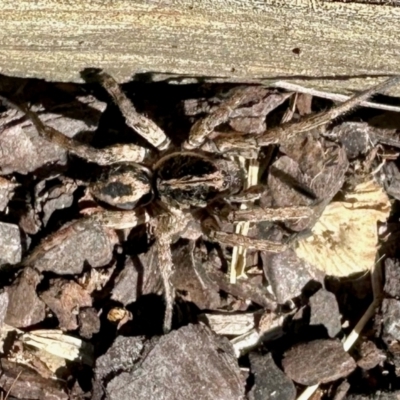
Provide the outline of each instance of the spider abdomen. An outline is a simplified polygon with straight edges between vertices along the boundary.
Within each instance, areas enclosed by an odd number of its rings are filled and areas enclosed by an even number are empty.
[[[128,163],[121,163],[109,167],[104,170],[100,178],[90,186],[91,193],[99,200],[121,209],[133,209],[139,201],[147,202],[152,196],[151,178],[149,172],[142,167]]]
[[[224,194],[230,194],[239,192],[242,189],[244,180],[242,172],[237,164],[231,160],[220,157],[212,158],[193,152],[182,152],[168,155],[159,161],[156,166],[156,185],[159,196],[166,203],[180,207],[186,207],[191,206],[200,207],[204,207],[215,198]]]

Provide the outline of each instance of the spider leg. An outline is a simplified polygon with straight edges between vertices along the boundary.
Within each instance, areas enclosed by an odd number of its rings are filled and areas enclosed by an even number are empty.
[[[241,191],[237,194],[233,194],[229,196],[230,197],[225,200],[229,203],[235,202],[238,203],[244,203],[253,202],[256,200],[260,199],[263,194],[266,190],[266,186],[263,184],[255,184]]]
[[[246,236],[240,234],[223,232],[224,231],[210,231],[207,235],[210,240],[216,242],[229,246],[240,246],[248,249],[252,249],[269,252],[275,253],[279,253],[285,251],[288,245],[261,239],[257,239]]]
[[[218,229],[218,223],[216,219],[212,217],[208,217],[203,221],[202,225],[205,232],[210,240],[229,246],[241,246],[245,248],[278,253],[286,250],[288,245],[262,239],[257,239],[236,233],[228,233]],[[250,209],[243,209],[229,212],[225,219],[231,223],[243,221],[252,222],[269,221],[288,220],[306,218],[311,217],[313,210],[309,207],[290,207],[273,209],[269,208],[254,207]]]
[[[170,140],[163,131],[163,130],[156,125],[153,121],[138,113],[132,103],[124,93],[117,81],[108,74],[104,72],[99,72],[95,74],[100,83],[113,99],[121,111],[126,121],[126,124],[156,148],[160,150],[166,149],[170,144]]]
[[[148,213],[143,209],[138,209],[131,211],[115,211],[103,210],[99,212],[95,212],[92,214],[88,214],[85,218],[99,223],[107,227],[114,229],[127,229],[136,227],[136,226],[144,224],[150,221],[150,217]]]
[[[166,306],[163,327],[164,332],[168,333],[171,329],[172,324],[173,308],[175,297],[175,291],[170,279],[173,272],[173,264],[170,246],[171,246],[171,236],[168,227],[161,223],[155,228],[156,246],[158,257],[158,263],[164,287],[164,294]]]
[[[142,147],[133,144],[115,145],[107,147],[103,149],[97,149],[82,143],[66,136],[57,130],[49,126],[44,124],[38,116],[24,105],[15,103],[1,96],[0,97],[2,101],[12,107],[24,113],[30,120],[35,127],[39,135],[48,141],[64,149],[77,156],[100,165],[108,165],[121,162],[139,162],[143,161],[146,155],[146,150]]]
[[[247,90],[246,89],[239,90],[231,97],[225,101],[212,113],[206,117],[197,121],[192,127],[190,131],[188,140],[183,145],[184,150],[192,150],[201,146],[206,140],[209,135],[212,134],[217,126],[228,121],[233,111],[242,104],[246,102],[251,89]]]
[[[173,237],[184,229],[189,221],[188,216],[179,210],[171,207],[168,207],[167,213],[162,214],[153,220],[151,223],[154,229],[154,235],[156,239],[156,247],[158,255],[158,259],[159,267],[164,287],[164,293],[166,306],[163,329],[166,334],[171,330],[173,313],[173,308],[175,297],[175,291],[171,282],[171,278],[174,267],[171,251],[171,243]]]
[[[232,223],[242,221],[252,222],[271,221],[295,220],[312,217],[313,212],[313,208],[304,206],[296,207],[272,208],[265,208],[254,206],[253,208],[230,211],[226,218],[228,222]]]
[[[289,122],[268,130],[260,135],[226,134],[222,134],[217,137],[211,142],[206,143],[202,146],[202,150],[220,153],[230,152],[234,154],[239,154],[249,158],[253,158],[255,153],[261,147],[273,144],[283,144],[295,139],[300,134],[327,124],[336,118],[353,109],[373,95],[378,92],[396,85],[400,82],[400,76],[395,76],[383,82],[353,96],[351,98],[327,111],[315,114],[296,122]]]
[[[74,222],[70,225],[62,228],[56,232],[44,238],[23,261],[22,265],[26,266],[35,264],[37,260],[45,256],[49,250],[60,245],[68,237],[76,232],[84,230],[93,222],[114,229],[120,229],[131,228],[148,222],[150,218],[148,214],[143,210],[127,211],[99,211],[91,209],[90,211],[86,211],[86,215],[82,218]]]

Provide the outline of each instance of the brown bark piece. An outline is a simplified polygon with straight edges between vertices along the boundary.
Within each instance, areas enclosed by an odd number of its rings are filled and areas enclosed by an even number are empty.
[[[151,249],[146,253],[135,256],[133,256],[126,261],[124,269],[119,274],[116,279],[112,290],[111,299],[119,302],[126,306],[136,301],[138,297],[144,295],[152,293],[160,293],[162,290],[162,284],[156,260],[155,249]]]
[[[26,174],[39,168],[46,164],[56,163],[59,165],[65,165],[67,161],[66,152],[50,143],[38,135],[35,129],[30,123],[26,121],[22,112],[14,110],[9,110],[0,115],[0,126],[2,130],[0,141],[1,148],[3,149],[0,161],[0,174],[9,174],[15,172]]]
[[[184,297],[186,301],[193,302],[200,309],[217,309],[221,304],[221,299],[219,293],[218,286],[204,274],[202,275],[203,268],[201,264],[201,260],[195,255],[195,242],[179,241],[172,249],[172,256],[175,269],[174,273],[171,279],[176,290],[181,291],[185,293]]]
[[[0,329],[2,327],[6,317],[9,304],[9,295],[7,291],[4,291],[0,293]]]
[[[100,331],[100,319],[97,310],[91,307],[80,309],[78,317],[79,328],[79,332],[82,337],[88,339],[92,338],[92,336]]]
[[[145,338],[141,336],[130,337],[118,336],[105,354],[99,357],[96,361],[95,371],[96,379],[101,379],[106,378],[109,374],[121,371],[130,371],[135,364],[139,360],[144,347]]]
[[[9,298],[9,304],[5,321],[9,325],[19,328],[29,327],[42,321],[45,317],[45,305],[38,297],[36,293],[36,288],[41,280],[40,274],[32,268],[25,268],[19,276],[10,287],[6,288]]]
[[[32,123],[26,119],[22,112],[14,110],[8,110],[0,114],[0,128],[2,132],[0,139],[0,143],[2,151],[0,159],[0,174],[8,174],[14,172],[26,174],[46,165],[65,165],[67,161],[66,151],[40,137]],[[86,96],[63,105],[57,104],[44,112],[37,107],[33,107],[32,111],[39,112],[39,117],[45,124],[57,129],[67,136],[72,137],[81,132],[93,132],[97,128],[101,113],[105,108],[105,104],[90,96]]]
[[[24,213],[21,217],[19,223],[20,228],[25,234],[30,235],[34,235],[38,233],[42,225],[40,218],[40,217],[36,212],[33,206],[29,204],[28,203],[26,211]]]
[[[251,372],[254,376],[254,385],[249,394],[249,400],[283,399],[288,400],[294,400],[296,397],[296,389],[293,383],[276,365],[270,353],[263,355],[255,353],[249,354]]]
[[[383,291],[388,295],[392,297],[396,298],[400,297],[400,264],[399,260],[387,258],[384,263],[384,267],[385,279]]]
[[[314,207],[315,215],[311,218],[302,219],[297,222],[288,222],[284,224],[296,231],[300,231],[313,225],[325,207],[342,187],[348,166],[345,150],[341,147],[329,145],[325,142],[317,141],[310,135],[301,143],[295,142],[283,150],[289,154],[280,158],[272,165],[268,179],[268,186],[273,199],[274,207],[287,207],[311,205],[318,199],[318,205]]]
[[[346,395],[349,390],[351,386],[349,382],[346,380],[345,380],[337,387],[333,400],[344,400],[346,397]]]
[[[380,172],[379,177],[388,195],[393,197],[398,200],[400,200],[400,172],[398,167],[395,162],[386,162],[381,171]]]
[[[7,207],[8,203],[12,196],[15,188],[19,185],[11,181],[2,177],[0,177],[0,211],[4,211]]]
[[[10,223],[0,222],[0,265],[9,264],[18,264],[21,260],[22,249],[21,248],[21,235],[18,226]]]
[[[111,400],[116,400],[154,398],[161,400],[187,400],[191,399],[208,400],[242,400],[244,396],[244,389],[239,368],[230,343],[224,338],[220,338],[211,332],[209,328],[199,325],[188,325],[161,338],[154,348],[147,355],[138,368],[130,372],[123,372],[107,384],[107,391]]]
[[[326,328],[328,335],[332,338],[336,336],[341,330],[341,317],[338,304],[336,298],[334,294],[322,288],[316,293],[310,297],[309,304],[311,310],[310,315],[310,325],[322,325]]]
[[[400,342],[399,342],[395,340],[385,340],[385,342],[387,346],[388,351],[388,355],[395,368],[395,372],[397,377],[400,376]]]
[[[365,341],[360,344],[358,351],[358,354],[361,358],[357,361],[357,365],[361,368],[365,370],[371,369],[382,363],[386,360],[386,356],[382,350],[378,349],[374,342],[370,341]]]
[[[282,361],[282,365],[286,374],[293,380],[298,383],[304,385],[314,385],[318,383],[328,383],[347,376],[358,366],[350,355],[344,351],[343,346],[338,340],[327,340],[321,339],[305,343],[297,344],[285,353]]]
[[[381,309],[382,315],[383,333],[384,339],[389,339],[400,341],[400,328],[398,322],[400,318],[400,301],[396,299],[384,299],[382,303]]]
[[[86,262],[94,268],[108,264],[112,258],[113,245],[118,241],[115,231],[104,227],[100,224],[93,221],[83,219],[73,223],[67,227],[58,231],[53,235],[45,239],[28,257],[24,262],[27,265],[31,265],[40,271],[50,271],[56,274],[62,275],[69,274],[80,274]]]
[[[77,188],[77,184],[74,180],[67,178],[62,178],[54,182],[53,181],[51,187],[47,189],[45,185],[49,185],[48,180],[41,181],[35,188],[35,211],[40,215],[44,226],[48,225],[47,223],[54,211],[70,207],[73,203],[74,198],[73,197],[74,192]]]
[[[343,146],[345,148],[348,159],[351,160],[362,155],[367,153],[372,147],[381,141],[383,142],[390,140],[394,143],[398,142],[398,136],[395,129],[379,129],[364,122],[345,122],[333,128],[331,132],[329,132],[329,137],[340,142]]]
[[[44,378],[32,369],[23,365],[11,362],[5,359],[1,359],[0,362],[1,373],[0,378],[0,387],[6,392],[10,391],[9,395],[19,399],[44,400],[66,400],[69,398],[59,381]]]
[[[62,279],[55,279],[50,281],[50,288],[46,291],[42,293],[40,297],[55,314],[59,321],[59,328],[65,331],[78,329],[77,317],[76,314],[80,308],[91,307],[92,301],[90,294],[87,292],[79,285],[73,281],[69,281]]]
[[[314,281],[322,282],[324,275],[308,263],[298,258],[293,250],[290,249],[278,254],[272,254],[262,253],[261,255],[263,262],[265,276],[266,276],[270,285],[273,293],[276,298],[277,303],[282,304],[301,295],[302,292],[306,285]]]
[[[301,117],[312,113],[312,102],[313,96],[309,94],[301,93],[297,94],[296,107]]]
[[[275,301],[266,288],[261,285],[253,285],[247,281],[241,280],[235,283],[230,283],[229,279],[226,274],[220,271],[207,268],[207,277],[219,287],[219,289],[231,295],[239,298],[245,301],[249,300],[269,310],[275,310],[277,305]]]

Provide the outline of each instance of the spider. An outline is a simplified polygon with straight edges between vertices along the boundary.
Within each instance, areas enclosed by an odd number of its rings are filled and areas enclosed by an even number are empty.
[[[220,221],[236,222],[243,221],[251,222],[285,220],[296,220],[310,217],[313,210],[309,207],[300,207],[269,209],[254,206],[245,210],[231,207],[218,215],[218,207],[213,207],[217,202],[238,203],[255,200],[262,190],[245,189],[246,173],[233,155],[250,159],[255,158],[260,148],[271,144],[282,145],[297,141],[301,135],[315,128],[326,125],[339,116],[351,110],[376,92],[396,84],[400,81],[400,77],[394,77],[356,95],[327,111],[307,117],[297,122],[286,123],[257,135],[234,133],[215,133],[216,128],[229,120],[232,111],[246,101],[246,90],[238,91],[230,98],[226,100],[213,112],[193,125],[185,142],[178,148],[174,147],[164,131],[151,120],[137,112],[134,106],[114,79],[104,71],[96,71],[95,78],[111,96],[123,114],[127,125],[146,140],[152,150],[132,144],[118,144],[102,149],[97,149],[70,138],[43,123],[27,106],[2,98],[7,103],[23,111],[36,128],[39,134],[47,140],[86,160],[106,167],[105,173],[90,186],[93,196],[102,202],[112,206],[111,210],[104,210],[85,216],[115,229],[132,228],[141,224],[149,224],[155,239],[159,268],[163,282],[166,307],[164,321],[164,332],[171,330],[175,292],[170,280],[173,270],[172,256],[170,246],[173,238],[182,233],[192,220],[199,222],[201,227],[200,235],[204,235],[208,240],[229,246],[240,246],[268,252],[280,252],[286,249],[285,244],[248,237],[244,235],[222,231]]]

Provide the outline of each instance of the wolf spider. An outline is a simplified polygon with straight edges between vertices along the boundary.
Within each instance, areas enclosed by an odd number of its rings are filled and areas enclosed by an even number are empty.
[[[327,124],[334,119],[352,109],[376,92],[400,82],[400,77],[395,77],[356,95],[327,111],[307,117],[297,122],[283,124],[258,135],[234,133],[215,133],[216,128],[229,120],[232,111],[246,101],[246,89],[237,92],[206,117],[197,121],[192,127],[187,140],[179,148],[175,148],[164,132],[151,120],[137,112],[116,81],[105,72],[96,72],[95,77],[112,97],[124,116],[127,125],[147,141],[153,151],[133,144],[115,145],[102,149],[97,149],[67,137],[57,130],[43,124],[37,115],[24,105],[6,101],[26,114],[43,138],[86,160],[107,167],[107,171],[91,185],[91,192],[95,198],[112,206],[114,210],[104,210],[85,216],[115,229],[131,228],[146,223],[150,226],[155,239],[159,267],[163,281],[166,306],[163,331],[168,332],[171,327],[175,293],[170,281],[173,268],[170,246],[173,238],[182,233],[191,221],[196,220],[201,227],[201,232],[208,240],[231,246],[238,246],[271,252],[281,252],[287,247],[283,244],[252,238],[240,234],[223,232],[220,228],[220,221],[236,222],[243,221],[253,222],[283,220],[293,220],[310,217],[313,211],[308,207],[269,209],[254,206],[246,210],[239,210],[232,207],[218,215],[217,202],[238,203],[254,200],[262,191],[244,189],[246,174],[233,156],[242,156],[246,158],[254,158],[261,147],[273,144],[285,144],[298,140],[300,135]]]

